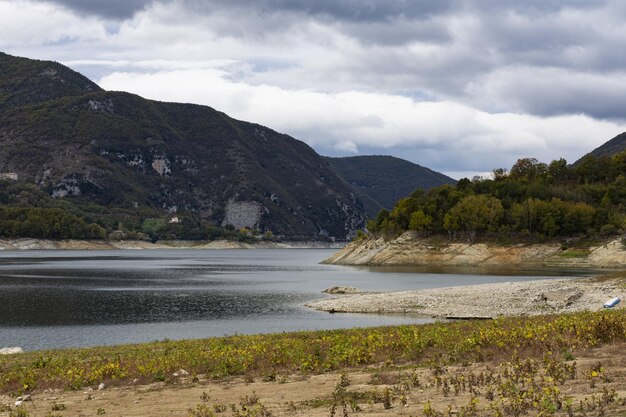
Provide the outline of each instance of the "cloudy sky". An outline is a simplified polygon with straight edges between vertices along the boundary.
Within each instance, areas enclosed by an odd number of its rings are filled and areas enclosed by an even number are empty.
[[[85,74],[106,89],[130,91],[149,98],[206,104],[237,118],[260,123],[303,140],[325,155],[392,154],[458,177],[510,166],[518,157],[533,156],[547,162],[562,155],[571,162],[626,129],[626,2],[619,0],[486,0],[473,2],[457,0],[107,0],[65,0],[43,1],[0,0],[0,50],[11,54],[59,61]]]

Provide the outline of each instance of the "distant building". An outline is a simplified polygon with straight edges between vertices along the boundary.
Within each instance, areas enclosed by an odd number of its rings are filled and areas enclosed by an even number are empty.
[[[5,180],[10,180],[17,181],[18,179],[18,174],[16,173],[0,173],[0,179]]]

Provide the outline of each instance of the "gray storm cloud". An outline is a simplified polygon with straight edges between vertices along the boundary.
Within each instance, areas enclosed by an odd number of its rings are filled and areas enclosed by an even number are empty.
[[[105,18],[122,19],[126,19],[131,17],[137,12],[151,5],[154,1],[146,0],[108,0],[104,1],[98,0],[53,0],[53,2],[59,4],[77,12],[100,16]]]
[[[22,0],[18,1],[0,0],[0,49],[15,54],[62,61],[104,83],[106,88],[130,90],[152,98],[202,103],[289,133],[328,153],[376,152],[410,156],[414,161],[428,165],[425,156],[441,170],[484,170],[509,165],[516,156],[535,156],[544,159],[563,155],[572,160],[626,128],[626,24],[626,3],[618,0],[486,0],[478,2],[455,0],[258,0],[254,1],[180,0]],[[498,149],[496,161],[480,149]]]
[[[449,10],[453,4],[455,0],[440,0],[436,1],[426,0],[315,0],[231,0],[227,1],[201,0],[183,0],[187,7],[201,11],[210,12],[218,8],[242,8],[253,9],[261,13],[287,12],[320,15],[342,20],[355,21],[379,21],[401,16],[411,18],[427,18],[433,15]],[[92,0],[52,0],[76,11],[89,13],[105,17],[122,18],[129,18],[136,12],[155,2],[147,0],[110,0],[106,1]]]

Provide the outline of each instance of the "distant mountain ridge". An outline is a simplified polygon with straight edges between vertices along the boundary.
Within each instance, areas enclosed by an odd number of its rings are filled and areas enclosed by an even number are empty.
[[[365,218],[362,204],[347,185],[312,148],[302,142],[263,126],[236,120],[207,106],[153,101],[128,93],[105,91],[82,75],[54,62],[33,60],[0,54],[0,173],[16,174],[21,183],[34,184],[61,205],[62,201],[80,204],[82,215],[94,220],[109,209],[124,210],[132,216],[144,208],[159,211],[164,219],[179,213],[188,213],[221,226],[254,228],[290,239],[307,240],[324,238],[344,240],[364,225]],[[15,200],[13,204],[40,204],[35,197],[29,202]]]
[[[391,156],[373,155],[363,156],[345,157],[341,158],[325,157],[325,159],[340,177],[347,181],[353,188],[358,198],[362,200],[369,217],[374,217],[379,210],[383,208],[391,209],[399,199],[409,195],[418,188],[426,190],[445,184],[455,185],[457,181],[443,174],[405,160]]]
[[[611,139],[602,145],[598,147],[575,162],[575,165],[582,161],[586,156],[592,156],[597,158],[601,157],[610,156],[621,152],[626,151],[626,132],[624,132]]]
[[[155,231],[171,218],[192,219],[187,229],[214,225],[234,229],[245,228],[292,240],[345,240],[365,224],[366,214],[373,217],[382,207],[391,208],[396,200],[419,188],[426,189],[457,181],[420,166],[391,156],[364,156],[340,158],[321,157],[305,143],[261,125],[236,120],[207,106],[148,100],[133,94],[106,91],[82,75],[56,62],[35,60],[0,53],[0,207],[58,207],[119,235],[131,230]]]

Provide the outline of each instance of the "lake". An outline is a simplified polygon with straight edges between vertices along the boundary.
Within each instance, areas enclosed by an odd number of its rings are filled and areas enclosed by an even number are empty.
[[[537,270],[533,271],[425,268],[374,268],[322,265],[318,263],[335,252],[327,249],[290,249],[212,250],[173,249],[169,250],[55,251],[0,252],[0,347],[19,346],[26,350],[134,343],[166,339],[201,338],[215,336],[387,325],[429,322],[433,319],[406,315],[330,314],[302,307],[305,302],[326,297],[321,291],[333,285],[344,285],[372,291],[421,289],[459,285],[540,279],[590,274],[583,272]]]

